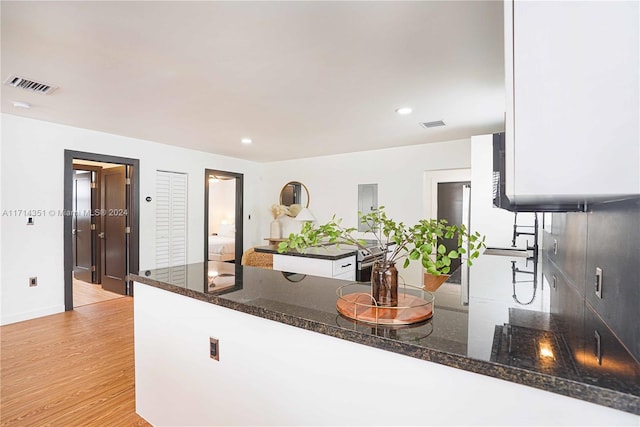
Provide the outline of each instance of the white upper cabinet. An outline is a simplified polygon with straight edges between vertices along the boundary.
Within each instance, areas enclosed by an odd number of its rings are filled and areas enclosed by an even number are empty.
[[[505,60],[507,96],[506,129],[506,192],[512,202],[525,203],[549,200],[593,200],[640,193],[640,134],[639,39],[640,1],[516,1],[506,0],[505,5]]]

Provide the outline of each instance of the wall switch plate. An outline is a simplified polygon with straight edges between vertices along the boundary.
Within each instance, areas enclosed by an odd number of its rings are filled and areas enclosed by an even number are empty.
[[[211,337],[210,338],[210,358],[219,361],[219,343],[218,339]]]
[[[37,277],[30,277],[29,280],[29,287],[33,287],[37,286]]]
[[[599,267],[596,268],[595,279],[595,293],[598,298],[602,298],[603,275],[603,270]]]
[[[553,242],[553,254],[556,255],[558,250],[558,244],[557,239],[554,239]]]

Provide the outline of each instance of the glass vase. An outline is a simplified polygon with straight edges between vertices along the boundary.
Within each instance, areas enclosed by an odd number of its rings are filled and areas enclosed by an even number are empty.
[[[371,278],[371,296],[375,299],[377,306],[388,307],[396,307],[398,303],[398,272],[393,262],[385,261],[376,261],[372,267]]]

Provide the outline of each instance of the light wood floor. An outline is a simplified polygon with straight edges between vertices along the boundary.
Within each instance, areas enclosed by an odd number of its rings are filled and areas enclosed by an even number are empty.
[[[118,294],[104,290],[100,284],[94,284],[85,282],[74,278],[73,281],[73,301],[74,307],[78,307],[99,302],[106,301],[112,299],[124,297],[123,295]]]
[[[62,426],[66,427],[87,426],[150,426],[147,422],[135,413],[134,373],[133,300],[130,296],[79,307],[72,311],[0,327],[1,344],[0,387],[0,426]]]

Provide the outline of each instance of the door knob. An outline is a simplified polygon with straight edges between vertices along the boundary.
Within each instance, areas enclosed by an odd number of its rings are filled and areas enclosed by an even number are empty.
[[[100,232],[99,234],[98,232],[98,237],[102,239],[106,238],[105,237],[105,233],[104,232]]]

